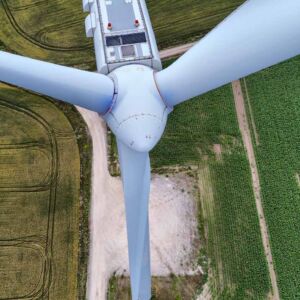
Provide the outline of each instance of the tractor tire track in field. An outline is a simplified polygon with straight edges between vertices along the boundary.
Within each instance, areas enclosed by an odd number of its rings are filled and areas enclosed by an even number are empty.
[[[247,85],[246,80],[244,77],[243,81],[243,85],[245,90],[246,98],[248,106],[249,111],[249,115],[251,122],[252,127],[255,140],[256,146],[259,146],[259,137],[255,123],[254,118],[254,116],[252,108],[250,101],[250,99]]]
[[[94,46],[92,44],[80,47],[59,47],[40,42],[31,36],[26,33],[19,25],[15,18],[14,18],[13,14],[10,9],[8,3],[7,5],[7,0],[2,0],[1,3],[5,13],[10,23],[16,32],[25,39],[35,45],[47,50],[56,51],[66,52],[71,51],[81,51],[90,49]]]
[[[20,247],[28,244],[32,247],[38,247],[44,250],[43,256],[44,264],[40,280],[41,282],[29,295],[24,295],[19,299],[25,299],[38,297],[44,299],[48,299],[50,286],[53,279],[53,253],[54,227],[54,222],[56,207],[56,196],[59,162],[58,155],[59,157],[56,137],[53,129],[49,123],[40,115],[30,109],[11,104],[4,99],[0,99],[0,106],[17,111],[22,114],[26,115],[40,124],[44,129],[47,134],[51,153],[51,172],[49,182],[43,186],[21,187],[15,187],[17,188],[10,187],[6,189],[0,186],[0,191],[4,192],[33,192],[49,190],[50,194],[49,198],[48,217],[45,241],[45,245],[44,247],[40,244],[40,240],[38,236],[22,237],[16,240],[10,240],[9,243],[15,243]],[[21,147],[41,146],[37,143],[30,143],[23,145],[12,145],[10,146],[18,148]],[[0,239],[0,246],[8,241]],[[6,144],[4,148],[9,147]]]
[[[251,136],[249,124],[246,112],[244,97],[242,91],[241,83],[238,79],[237,81],[232,82],[232,86],[236,110],[239,127],[241,132],[242,138],[246,151],[248,158],[251,171],[253,189],[256,202],[256,206],[258,214],[261,233],[264,250],[267,261],[270,277],[272,288],[273,295],[272,299],[276,300],[280,300],[279,292],[276,275],[273,263],[272,253],[271,252],[269,235],[264,213],[262,202],[260,183],[258,170]]]

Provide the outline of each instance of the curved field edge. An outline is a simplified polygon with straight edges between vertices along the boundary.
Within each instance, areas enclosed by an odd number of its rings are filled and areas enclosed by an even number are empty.
[[[58,106],[66,116],[72,126],[77,139],[77,143],[79,148],[80,160],[80,212],[79,233],[80,231],[79,248],[78,285],[78,300],[86,300],[86,295],[87,275],[88,269],[89,247],[89,217],[91,194],[91,183],[92,161],[92,143],[88,128],[85,122],[80,114],[74,106],[65,103],[51,100],[51,102]]]
[[[69,139],[74,138],[78,147],[80,164],[78,168],[78,174],[73,177],[78,179],[78,198],[72,200],[71,205],[76,205],[78,213],[75,221],[77,229],[76,232],[71,231],[71,237],[66,236],[68,247],[77,245],[73,250],[77,255],[75,260],[79,260],[76,264],[76,272],[72,274],[65,274],[66,278],[75,276],[76,280],[75,282],[77,286],[76,291],[77,299],[85,299],[87,275],[87,268],[89,245],[89,226],[88,222],[91,184],[91,159],[92,145],[87,127],[78,111],[72,106],[26,91],[5,85],[1,85],[0,90],[2,97],[7,98],[9,104],[13,96],[15,99],[12,105],[20,106],[20,110],[23,107],[31,109],[31,105],[34,110],[37,108],[42,112],[47,106],[46,101],[52,106],[52,117],[49,122],[59,121],[60,116],[56,121],[53,109],[58,109],[65,119],[65,123],[72,129],[72,136],[64,130],[60,132],[60,128],[56,127],[55,132],[56,137]],[[62,204],[60,200],[59,209],[64,210],[69,204]],[[25,106],[21,104],[25,100],[30,100],[29,104],[26,103]],[[69,243],[68,238],[71,242],[76,236],[76,242]],[[39,107],[39,101],[43,101],[43,106]],[[48,272],[52,273],[50,264],[47,262],[50,268]],[[68,192],[65,196],[65,200],[68,200]],[[23,243],[28,243],[27,238]],[[67,190],[69,186],[64,186]],[[35,99],[31,103],[31,99]]]
[[[22,1],[0,1],[0,26],[1,24],[0,38],[8,49],[12,52],[53,62],[72,66],[79,65],[83,68],[95,67],[94,53],[92,40],[86,38],[84,31],[84,14],[78,1],[78,5],[68,1],[62,0],[51,1],[39,1],[38,5],[32,5],[29,10],[23,5]],[[49,29],[51,32],[51,39],[44,39],[40,37],[41,33],[46,34]],[[35,1],[26,1],[34,3]],[[69,36],[69,38],[64,37]]]

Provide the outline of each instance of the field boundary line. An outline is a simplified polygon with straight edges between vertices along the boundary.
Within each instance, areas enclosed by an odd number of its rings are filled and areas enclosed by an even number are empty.
[[[175,57],[179,55],[183,54],[191,48],[197,43],[193,42],[192,43],[188,43],[179,45],[174,47],[164,49],[159,52],[161,60],[162,59],[167,59],[173,57]]]
[[[300,186],[300,177],[299,173],[297,173],[295,174],[296,180],[297,181],[299,188]]]
[[[251,135],[249,123],[246,112],[245,103],[240,80],[232,82],[232,88],[234,97],[235,105],[239,127],[241,132],[242,138],[246,151],[248,158],[249,164],[251,171],[252,182],[253,188],[259,220],[260,229],[261,233],[264,250],[267,261],[268,267],[271,283],[273,295],[272,299],[276,300],[280,299],[279,295],[279,291],[277,283],[277,279],[273,263],[272,253],[271,252],[269,235],[266,221],[263,208],[259,175]]]
[[[243,77],[243,82],[245,90],[246,95],[247,105],[249,109],[249,114],[253,131],[255,139],[255,142],[258,147],[260,143],[259,141],[259,138],[255,122],[251,102],[247,85],[246,79],[244,78]]]
[[[49,184],[46,189],[50,192],[49,198],[48,215],[46,235],[45,246],[45,256],[49,262],[49,265],[43,270],[42,279],[42,284],[39,290],[31,292],[29,295],[22,296],[22,298],[35,297],[41,297],[46,300],[49,299],[49,292],[52,280],[53,270],[53,249],[54,227],[54,223],[56,207],[56,195],[59,163],[58,156],[58,150],[56,137],[52,127],[42,116],[33,110],[7,102],[5,99],[0,98],[0,107],[2,106],[25,115],[30,118],[34,120],[42,126],[47,134],[49,143],[49,147],[51,152],[51,174],[49,180]],[[42,187],[34,188],[30,187],[27,189],[23,187],[21,190],[14,190],[10,187],[7,191],[9,192],[16,191],[26,191],[31,192],[39,190],[44,190],[46,187]]]

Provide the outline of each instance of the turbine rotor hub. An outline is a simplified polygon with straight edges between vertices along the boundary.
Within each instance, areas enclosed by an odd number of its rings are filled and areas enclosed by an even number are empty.
[[[167,117],[171,109],[166,106],[157,88],[154,76],[154,72],[151,68],[141,65],[128,65],[119,68],[113,71],[109,76],[115,81],[115,97],[114,102],[110,110],[104,117],[110,128],[120,141],[135,151],[144,152],[150,151],[157,143],[160,139],[164,131],[166,125]]]

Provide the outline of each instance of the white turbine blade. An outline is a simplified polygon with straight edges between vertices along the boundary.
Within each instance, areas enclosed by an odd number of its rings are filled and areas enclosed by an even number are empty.
[[[100,113],[104,113],[110,108],[114,92],[114,85],[111,79],[101,74],[79,70],[78,69],[62,66],[40,61],[0,51],[0,81],[18,86],[27,89],[64,101],[96,111]]]
[[[150,185],[150,179],[151,175],[149,154],[146,152],[137,152],[132,150],[118,140],[118,148],[125,201],[127,228],[128,242],[129,260],[131,283],[132,300],[149,300],[151,297],[151,281],[150,258],[149,233],[148,208]]]
[[[156,74],[157,85],[165,101],[172,106],[216,88],[235,80],[300,54],[300,0],[249,0],[234,12],[198,43],[168,68]]]

